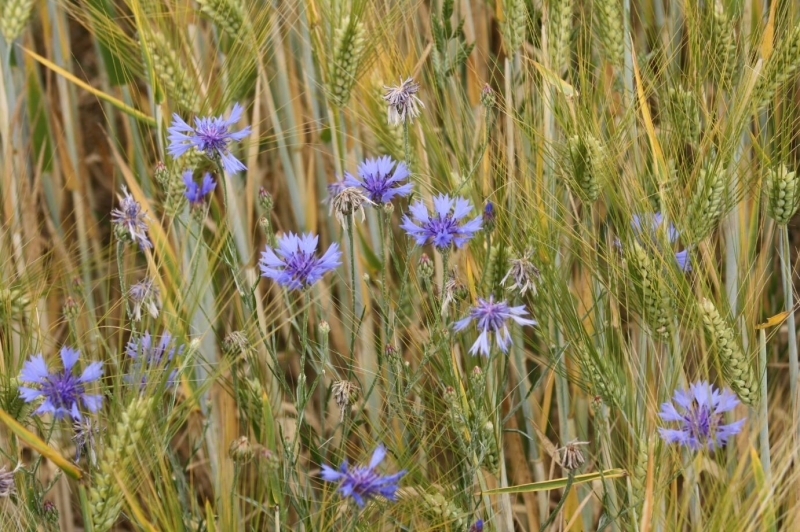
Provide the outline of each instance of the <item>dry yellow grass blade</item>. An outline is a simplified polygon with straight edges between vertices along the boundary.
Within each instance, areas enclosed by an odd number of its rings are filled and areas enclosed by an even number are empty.
[[[71,478],[79,480],[83,477],[83,473],[78,467],[71,463],[41,439],[20,424],[4,410],[0,409],[0,420],[8,426],[10,430],[26,443],[32,447],[43,456],[52,462]]]
[[[129,106],[123,102],[88,84],[54,63],[30,50],[23,47],[23,51],[28,55],[46,67],[69,81],[119,109],[130,116],[151,126],[156,126],[156,120]]]

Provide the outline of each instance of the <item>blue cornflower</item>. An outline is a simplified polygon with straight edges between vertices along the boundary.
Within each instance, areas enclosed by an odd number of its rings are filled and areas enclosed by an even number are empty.
[[[337,243],[333,242],[321,258],[316,256],[318,237],[309,232],[301,236],[293,233],[288,233],[278,238],[278,246],[274,249],[267,246],[261,257],[259,264],[263,277],[271,278],[281,285],[291,289],[298,290],[311,285],[320,279],[325,273],[334,269],[340,265],[341,252]]]
[[[140,379],[141,387],[147,385],[147,373],[152,370],[164,369],[170,364],[176,352],[179,356],[184,350],[184,344],[173,345],[173,337],[167,332],[163,333],[156,345],[148,331],[145,334],[134,340],[129,341],[126,348],[127,355],[133,359],[131,373],[124,378],[128,382],[134,382]],[[173,369],[168,378],[168,386],[172,386],[176,383],[177,369]]]
[[[467,216],[473,208],[469,200],[462,197],[452,198],[448,195],[438,195],[433,198],[434,213],[431,217],[422,201],[416,201],[409,208],[414,221],[404,214],[400,227],[416,240],[416,245],[423,245],[429,241],[441,250],[448,248],[453,244],[460,248],[478,231],[482,228],[482,216],[479,215],[462,225],[458,223]]]
[[[391,501],[396,500],[395,492],[398,488],[398,481],[406,472],[405,470],[386,476],[382,476],[374,470],[384,458],[386,454],[386,448],[380,444],[375,450],[367,467],[356,466],[349,470],[346,459],[342,464],[338,471],[326,465],[322,465],[321,477],[328,482],[341,482],[337,489],[343,497],[352,496],[356,503],[363,508],[367,500],[374,498],[379,495]]]
[[[506,353],[512,341],[507,322],[510,319],[521,325],[536,325],[537,321],[522,317],[528,314],[524,306],[511,307],[504,301],[495,303],[492,294],[488,300],[479,298],[476,305],[470,310],[470,315],[454,324],[454,330],[459,331],[463,330],[472,320],[476,320],[477,326],[481,333],[468,352],[473,355],[479,352],[486,357],[490,357],[490,342],[489,335],[494,332],[496,342],[501,351]]]
[[[493,203],[491,201],[487,201],[484,208],[482,219],[484,228],[486,232],[492,233],[495,227],[496,217]]]
[[[128,191],[123,185],[122,189],[124,196],[120,198],[120,205],[118,209],[112,209],[111,214],[112,222],[115,226],[115,233],[117,237],[126,241],[136,242],[143,251],[146,248],[152,248],[152,244],[148,236],[148,228],[146,222],[149,218],[147,214],[142,210],[141,206]]]
[[[483,532],[484,528],[484,523],[482,519],[479,519],[470,527],[469,532]]]
[[[196,207],[203,206],[205,200],[205,196],[212,192],[216,188],[216,183],[209,173],[205,173],[199,186],[194,180],[192,170],[186,170],[182,176],[186,189],[184,194],[189,202],[191,207]]]
[[[637,238],[640,242],[647,241],[654,243],[658,241],[658,234],[663,222],[663,215],[659,212],[640,215],[633,215],[631,223]],[[683,271],[691,271],[688,248],[674,254],[680,269]],[[674,244],[680,236],[679,230],[670,222],[666,230],[666,235],[670,244]]]
[[[37,388],[19,386],[19,393],[26,402],[31,402],[42,396],[46,398],[39,407],[35,410],[34,414],[52,413],[56,419],[60,419],[69,414],[74,420],[80,420],[81,416],[78,406],[79,399],[88,410],[95,414],[102,404],[102,395],[86,394],[85,389],[85,384],[99,379],[103,375],[102,362],[94,362],[88,365],[80,376],[73,374],[72,370],[80,355],[78,350],[63,346],[60,353],[63,364],[63,371],[50,373],[49,369],[41,354],[33,355],[24,364],[19,377],[21,381],[38,385]]]
[[[690,385],[689,390],[675,389],[673,402],[666,402],[661,405],[660,417],[664,420],[678,422],[679,429],[659,428],[660,435],[668,443],[678,443],[694,450],[705,448],[713,450],[717,447],[723,447],[731,436],[739,433],[746,418],[727,424],[722,424],[724,412],[733,410],[739,401],[735,394],[727,389],[720,391],[706,381],[700,381]],[[678,404],[678,410],[672,403]]]
[[[173,125],[168,128],[170,145],[167,152],[174,158],[179,157],[193,147],[200,151],[205,152],[208,157],[214,160],[221,160],[224,170],[229,173],[235,173],[246,169],[243,163],[230,153],[228,146],[231,141],[238,142],[251,133],[250,125],[237,132],[230,132],[229,128],[236,124],[242,116],[243,108],[240,104],[236,102],[228,119],[221,117],[195,117],[195,127],[190,126],[177,115],[173,113]]]
[[[396,196],[406,196],[412,192],[413,187],[412,183],[399,184],[409,177],[408,167],[402,162],[396,163],[389,155],[375,159],[367,159],[359,165],[358,172],[359,180],[350,173],[345,173],[344,185],[350,187],[361,187],[371,201],[377,204],[388,203]]]

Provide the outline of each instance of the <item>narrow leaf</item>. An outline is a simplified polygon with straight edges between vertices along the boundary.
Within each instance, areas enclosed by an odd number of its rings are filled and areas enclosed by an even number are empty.
[[[524,493],[553,490],[563,488],[567,482],[567,478],[552,479],[553,480],[495,489],[484,491],[485,495]],[[574,476],[573,485],[589,482],[596,480],[622,477],[627,474],[625,470],[619,469],[611,469],[600,472],[595,472]]]

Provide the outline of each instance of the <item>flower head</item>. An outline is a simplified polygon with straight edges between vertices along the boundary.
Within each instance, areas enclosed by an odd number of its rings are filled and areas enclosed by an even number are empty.
[[[673,401],[662,403],[659,415],[665,421],[678,422],[679,427],[675,429],[659,428],[660,435],[668,443],[678,443],[694,450],[705,448],[712,451],[717,447],[723,447],[731,436],[739,433],[746,418],[741,419],[729,424],[723,424],[723,413],[734,409],[740,403],[735,394],[727,389],[720,391],[706,381],[700,381],[690,385],[689,390],[675,389]]]
[[[469,532],[483,532],[484,530],[484,523],[482,519],[479,519],[469,527]]]
[[[404,214],[401,226],[411,237],[416,239],[417,245],[423,245],[429,241],[441,250],[449,248],[453,244],[460,248],[482,227],[482,215],[477,216],[462,225],[459,224],[472,210],[472,206],[468,199],[461,197],[452,198],[448,195],[439,195],[433,198],[434,212],[431,216],[422,201],[416,201],[409,208],[413,220]]]
[[[4,465],[0,470],[0,498],[8,497],[16,493],[15,475],[20,466],[19,466],[13,470],[7,471]]]
[[[24,363],[20,376],[21,381],[37,385],[37,387],[20,386],[19,391],[25,402],[31,402],[40,397],[46,398],[33,414],[52,413],[56,419],[62,419],[66,414],[77,420],[82,419],[78,406],[80,400],[89,411],[96,413],[102,404],[102,395],[87,394],[85,390],[85,384],[99,379],[103,375],[102,362],[94,362],[88,365],[80,376],[75,375],[72,370],[80,355],[79,351],[65,346],[61,349],[60,354],[63,364],[63,371],[51,373],[41,354],[33,355]]]
[[[360,212],[362,223],[365,217],[363,205],[366,203],[373,203],[364,193],[361,188],[354,186],[346,186],[330,199],[330,213],[335,215],[340,224],[345,225],[349,216],[355,217],[356,212]]]
[[[517,290],[521,296],[530,291],[534,297],[537,293],[537,286],[540,276],[540,271],[530,260],[532,253],[529,249],[524,255],[519,258],[509,260],[511,266],[502,280],[500,284],[504,286],[509,278],[514,282],[507,289],[513,291]]]
[[[173,344],[173,337],[168,333],[164,332],[156,344],[148,331],[144,335],[132,340],[127,344],[126,353],[133,361],[131,371],[126,377],[126,381],[131,382],[139,381],[142,388],[146,386],[148,373],[155,370],[163,369],[170,364],[176,352],[180,355],[184,348],[183,344]],[[168,376],[167,386],[172,386],[176,383],[177,369],[173,369]]]
[[[133,306],[133,317],[135,321],[141,321],[142,315],[142,308],[145,308],[154,319],[158,317],[160,306],[161,308],[160,291],[154,280],[150,277],[146,277],[141,281],[131,286],[128,293],[128,296]]]
[[[263,277],[270,278],[282,285],[294,290],[298,290],[311,285],[318,281],[325,273],[334,269],[340,265],[341,252],[337,243],[332,243],[322,257],[316,257],[318,237],[309,232],[301,236],[293,233],[288,233],[278,238],[278,246],[274,249],[267,246],[261,257],[259,264]]]
[[[494,230],[496,221],[496,215],[492,201],[487,201],[484,207],[483,216],[483,223],[485,230],[491,233]]]
[[[579,446],[586,445],[590,442],[586,442],[575,440],[573,440],[568,442],[565,446],[557,450],[557,461],[565,469],[569,471],[573,471],[581,467],[585,463],[585,458]]]
[[[388,106],[388,121],[390,125],[397,125],[406,122],[413,123],[413,119],[420,114],[419,108],[425,108],[423,103],[416,95],[421,87],[410,77],[403,81],[402,78],[400,85],[395,87],[384,86],[385,93],[383,97]]]
[[[396,499],[395,493],[398,488],[398,481],[406,472],[405,470],[386,476],[382,476],[374,470],[386,456],[386,448],[380,444],[375,450],[367,467],[357,466],[349,469],[347,461],[343,462],[338,471],[326,465],[322,466],[321,476],[325,481],[341,483],[337,489],[343,497],[351,496],[362,509],[368,500],[380,496],[392,501]]]
[[[195,208],[203,205],[205,201],[205,197],[215,189],[216,183],[209,172],[205,173],[199,186],[194,180],[192,170],[186,170],[182,176],[186,188],[184,195],[189,202],[191,207]]]
[[[96,465],[97,458],[96,447],[97,442],[95,438],[101,431],[97,422],[91,417],[87,416],[80,420],[73,420],[73,435],[71,439],[75,443],[76,451],[75,462],[79,461],[82,453],[86,451],[91,465]]]
[[[148,236],[148,228],[146,222],[149,218],[147,214],[143,211],[140,205],[127,190],[123,185],[122,189],[124,196],[119,198],[120,202],[119,208],[112,210],[111,215],[117,237],[125,241],[132,242],[136,242],[143,251],[146,248],[152,248],[152,244]]]
[[[489,335],[494,332],[496,342],[501,351],[506,353],[512,341],[507,322],[510,319],[521,325],[536,325],[537,321],[522,317],[528,314],[524,306],[511,307],[504,301],[495,303],[492,295],[488,300],[479,298],[476,305],[471,309],[470,315],[454,324],[454,330],[459,331],[463,330],[471,321],[475,320],[477,326],[481,333],[469,351],[473,355],[479,352],[486,357],[490,357],[490,342]]]
[[[397,163],[389,156],[374,159],[367,159],[359,165],[358,172],[361,181],[349,173],[345,173],[344,185],[352,187],[359,187],[363,189],[370,200],[377,204],[388,203],[396,196],[406,196],[412,192],[413,183],[399,183],[409,177],[408,167],[403,162]]]
[[[228,130],[240,120],[243,113],[243,107],[236,102],[228,119],[221,117],[195,117],[195,127],[190,126],[176,114],[173,114],[173,125],[168,128],[170,145],[167,152],[174,158],[179,157],[193,147],[203,152],[211,159],[221,161],[224,170],[229,173],[233,173],[247,169],[243,163],[231,154],[228,148],[231,141],[239,142],[251,133],[250,125],[235,133]]]
[[[659,232],[665,231],[669,243],[674,244],[681,235],[674,225],[670,223],[666,226],[663,225],[664,219],[660,212],[638,215],[633,215],[631,222],[636,238],[641,242],[648,242],[654,245],[659,241]],[[691,270],[688,253],[688,248],[674,254],[680,269],[684,271]]]

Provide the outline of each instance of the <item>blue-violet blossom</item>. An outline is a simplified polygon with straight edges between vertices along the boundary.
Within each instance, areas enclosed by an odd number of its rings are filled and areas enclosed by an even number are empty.
[[[206,172],[203,176],[201,183],[199,184],[194,181],[192,170],[186,170],[182,176],[186,189],[184,193],[192,208],[203,206],[205,201],[205,197],[215,189],[216,183],[210,173]]]
[[[46,398],[33,414],[52,413],[56,419],[62,419],[66,414],[79,421],[81,417],[78,404],[80,400],[88,410],[95,414],[102,404],[102,395],[87,394],[85,390],[85,384],[99,379],[103,375],[102,362],[93,362],[86,367],[80,376],[75,375],[72,370],[81,354],[78,350],[63,346],[60,353],[63,364],[63,371],[51,373],[44,359],[41,354],[33,355],[24,364],[20,374],[20,381],[38,385],[38,387],[19,386],[19,393],[25,401],[29,403],[40,397]]]
[[[359,466],[349,468],[345,459],[338,471],[324,464],[320,475],[327,482],[341,482],[337,489],[343,497],[352,497],[359,506],[363,508],[366,502],[378,496],[382,496],[389,500],[394,501],[396,497],[395,493],[398,488],[398,481],[406,472],[405,470],[386,476],[382,476],[374,470],[386,456],[386,448],[380,444],[375,450],[367,467]]]
[[[459,331],[463,330],[471,321],[475,320],[477,327],[481,332],[476,341],[471,347],[469,352],[474,355],[479,352],[486,357],[490,357],[490,334],[494,332],[496,342],[501,351],[507,353],[512,341],[507,322],[510,319],[523,326],[528,325],[536,325],[537,321],[522,317],[528,314],[524,306],[511,307],[504,301],[496,303],[491,295],[488,299],[478,298],[477,303],[471,310],[469,316],[455,323],[454,330]]]
[[[462,197],[451,198],[447,195],[438,195],[433,198],[434,212],[431,216],[422,201],[416,201],[409,208],[413,221],[408,215],[404,215],[400,227],[416,240],[416,245],[423,245],[429,241],[441,250],[447,249],[453,244],[460,249],[474,234],[482,228],[482,215],[477,216],[462,225],[459,224],[473,209],[470,201]]]
[[[126,353],[133,361],[130,374],[126,376],[126,381],[133,382],[140,380],[141,387],[145,387],[147,383],[147,373],[152,370],[165,369],[171,362],[176,352],[179,356],[184,350],[184,344],[173,345],[173,336],[166,332],[161,335],[160,339],[156,344],[148,331],[137,339],[129,341],[126,348]],[[177,369],[173,369],[168,378],[168,386],[172,386],[176,383]]]
[[[337,243],[333,242],[321,258],[316,256],[318,237],[310,233],[299,235],[290,232],[279,237],[277,246],[274,250],[268,246],[262,254],[259,264],[263,276],[272,279],[281,285],[291,289],[298,290],[311,285],[320,279],[325,273],[334,269],[340,265],[341,252]]]
[[[344,185],[348,187],[359,187],[363,189],[370,200],[377,204],[388,203],[396,196],[404,197],[410,194],[413,188],[413,183],[400,184],[400,182],[408,178],[409,172],[404,162],[396,163],[389,155],[374,159],[367,159],[358,166],[358,175],[361,181],[349,173],[345,173]]]
[[[637,238],[641,242],[650,242],[654,244],[658,241],[658,231],[660,230],[664,220],[660,212],[649,214],[633,215],[631,223]],[[688,248],[674,254],[679,267],[683,271],[691,271]],[[681,235],[674,225],[670,223],[665,229],[667,238],[670,244],[674,244]]]
[[[152,244],[148,236],[148,227],[146,222],[149,218],[147,214],[142,210],[141,206],[128,191],[123,185],[122,189],[124,196],[120,198],[120,205],[118,209],[112,209],[111,214],[112,222],[115,226],[117,236],[128,241],[136,242],[143,251],[146,248],[152,248]]]
[[[672,401],[663,403],[659,415],[664,421],[679,422],[679,428],[675,429],[659,428],[660,435],[668,443],[678,443],[694,450],[705,448],[709,450],[724,446],[730,437],[740,432],[746,418],[727,424],[723,424],[723,413],[734,409],[740,403],[735,394],[727,389],[720,391],[706,381],[700,381],[690,385],[689,390],[676,389]]]
[[[193,147],[203,152],[213,160],[220,160],[225,171],[229,173],[235,173],[246,169],[245,165],[230,153],[228,147],[231,141],[239,142],[251,133],[250,125],[235,133],[228,130],[241,119],[244,108],[237,102],[226,120],[223,116],[213,117],[195,117],[195,127],[190,126],[176,114],[173,114],[173,125],[168,128],[170,145],[167,152],[174,158],[179,157]]]

